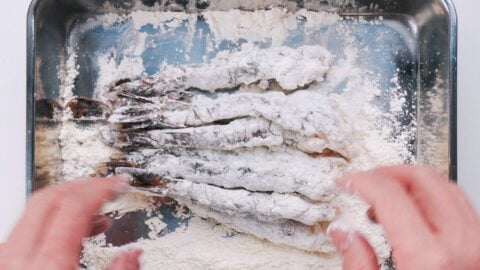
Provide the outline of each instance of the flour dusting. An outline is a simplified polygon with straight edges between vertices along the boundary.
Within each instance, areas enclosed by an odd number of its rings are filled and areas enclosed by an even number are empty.
[[[112,258],[124,250],[136,247],[141,248],[144,252],[141,259],[142,269],[148,270],[159,269],[209,269],[216,270],[225,269],[242,270],[265,269],[313,269],[334,270],[341,269],[339,257],[329,256],[319,256],[294,249],[277,246],[250,236],[238,234],[227,228],[198,218],[192,218],[189,223],[188,229],[182,228],[157,240],[142,240],[128,246],[120,247],[111,247],[99,246],[91,242],[86,242],[84,257],[84,261],[90,262],[89,269],[96,270],[104,269]]]
[[[61,148],[62,176],[66,180],[88,175],[99,175],[99,163],[109,172],[145,176],[160,176],[162,185],[149,189],[142,186],[103,208],[102,212],[113,214],[119,219],[138,210],[149,212],[144,222],[149,231],[134,243],[115,248],[104,235],[85,240],[82,263],[90,269],[103,269],[114,256],[123,250],[134,247],[143,248],[142,269],[341,269],[341,259],[334,254],[326,229],[333,220],[340,220],[364,235],[374,249],[383,268],[392,252],[380,226],[369,221],[366,215],[368,206],[358,198],[337,193],[334,181],[344,173],[370,169],[378,166],[414,162],[410,143],[415,134],[415,122],[405,129],[400,122],[407,102],[406,95],[392,77],[393,88],[384,89],[376,77],[361,65],[360,54],[349,24],[336,14],[289,8],[249,11],[237,9],[226,11],[206,11],[199,13],[139,11],[123,14],[103,14],[88,19],[86,23],[105,29],[119,27],[121,34],[121,47],[108,47],[93,57],[98,68],[92,97],[110,106],[105,120],[87,124],[78,120],[69,108],[63,112],[59,138]],[[79,73],[78,58],[72,45],[62,75],[62,98],[65,103],[76,96],[75,81]],[[158,197],[170,196],[191,211],[183,212],[177,209],[174,218],[154,211],[159,207]],[[326,46],[333,37],[346,43],[340,52],[329,51]],[[179,35],[183,42],[172,42]],[[371,22],[355,21],[359,25]],[[169,218],[176,220],[174,227]]]

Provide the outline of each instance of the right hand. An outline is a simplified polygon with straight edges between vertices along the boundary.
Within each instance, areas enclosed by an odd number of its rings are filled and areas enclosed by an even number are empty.
[[[394,260],[398,270],[480,270],[480,221],[475,211],[459,188],[431,169],[422,167],[400,166],[383,168],[367,172],[345,176],[339,181],[339,185],[343,190],[358,195],[371,205],[375,214],[375,218],[383,227],[387,237],[392,245]],[[331,236],[339,252],[343,257],[343,270],[359,269],[370,270],[378,270],[378,264],[375,254],[366,240],[358,232],[347,232],[333,229]]]

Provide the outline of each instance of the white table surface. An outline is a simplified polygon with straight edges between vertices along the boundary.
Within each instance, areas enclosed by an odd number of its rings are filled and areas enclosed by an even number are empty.
[[[25,201],[25,134],[26,118],[25,92],[26,62],[25,58],[26,46],[26,16],[29,0],[14,0],[4,2],[0,11],[0,91],[3,95],[0,101],[0,241],[5,238],[21,212]],[[480,145],[477,141],[480,137],[480,121],[476,118],[480,117],[480,77],[478,63],[480,63],[480,26],[478,14],[480,7],[480,2],[469,0],[455,0],[459,18],[459,74],[458,78],[459,142],[459,184],[467,193],[478,209],[480,209],[480,163],[478,159],[480,152]]]

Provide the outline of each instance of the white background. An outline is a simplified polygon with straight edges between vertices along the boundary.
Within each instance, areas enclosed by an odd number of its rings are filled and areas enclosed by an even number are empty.
[[[26,14],[29,0],[3,1],[0,11],[0,94],[0,158],[0,241],[5,238],[23,208],[25,199],[25,130],[26,122],[25,118],[26,64],[25,54],[26,50]],[[459,183],[474,202],[477,208],[480,209],[480,163],[478,159],[480,152],[480,120],[480,88],[480,69],[477,65],[480,61],[480,24],[478,14],[480,7],[480,2],[469,0],[455,0],[459,18],[459,85],[458,89],[459,129]]]

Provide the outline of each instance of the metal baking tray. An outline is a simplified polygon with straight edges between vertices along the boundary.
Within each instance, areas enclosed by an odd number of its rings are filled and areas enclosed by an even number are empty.
[[[264,0],[255,2],[256,8],[266,9],[277,6],[334,12],[345,18],[383,18],[382,26],[374,25],[366,26],[355,34],[377,49],[363,55],[362,61],[381,75],[386,85],[394,71],[398,71],[400,86],[408,91],[408,104],[414,109],[417,128],[413,151],[418,164],[431,165],[448,175],[455,182],[457,175],[457,131],[456,127],[457,53],[457,19],[454,7],[451,0],[292,0]],[[106,35],[75,29],[78,22],[99,14],[110,12],[122,14],[139,9],[161,11],[194,12],[231,8],[250,9],[243,1],[175,0],[33,0],[28,13],[27,121],[27,185],[29,194],[41,185],[35,177],[35,130],[41,122],[40,118],[45,112],[40,108],[44,99],[53,100],[59,99],[60,82],[58,74],[67,57],[67,49],[74,41],[82,54],[93,54],[105,42]],[[75,85],[75,94],[86,97],[91,97],[95,75],[95,65],[88,57],[80,58],[80,73]],[[117,245],[124,244],[143,235],[142,228],[132,227],[130,236],[123,234],[121,239],[114,236]],[[119,226],[124,227],[133,224],[132,220],[142,219],[134,213],[119,221]],[[437,95],[442,106],[434,108],[429,100],[432,94]],[[376,36],[379,27],[387,34],[380,38]]]

